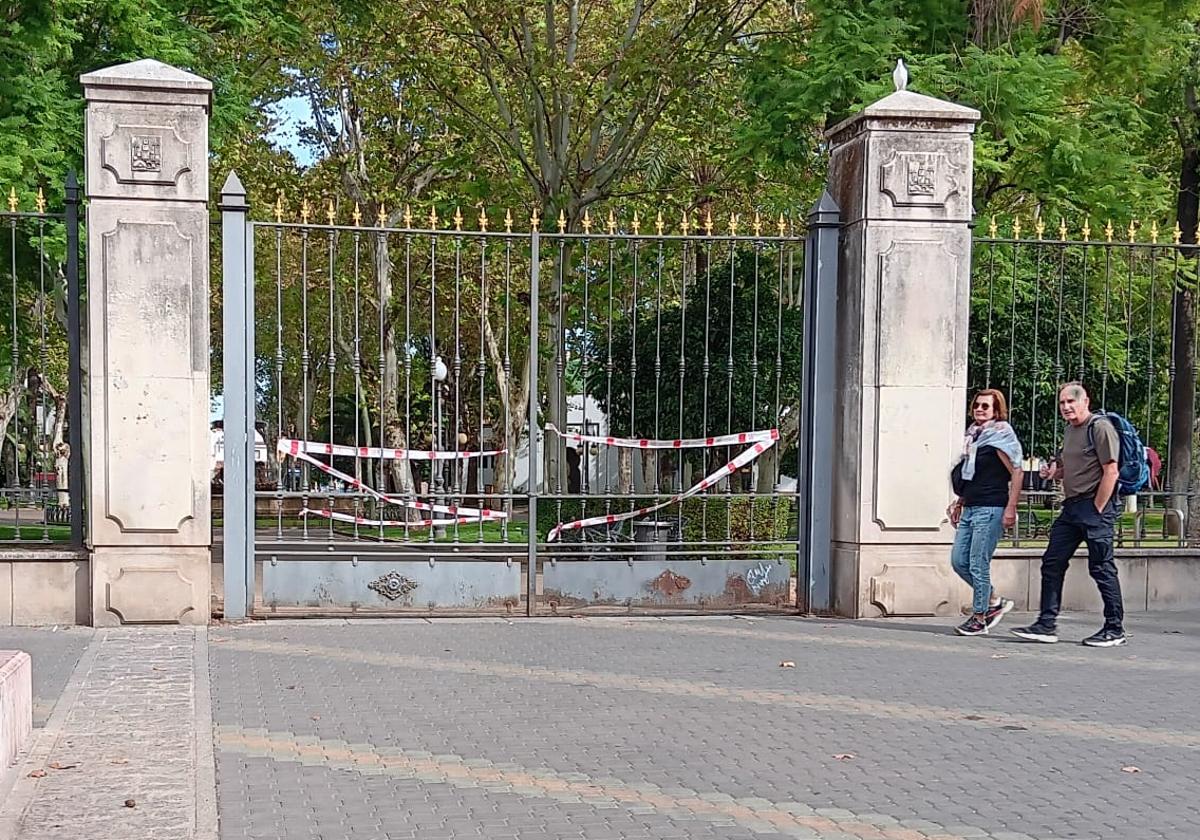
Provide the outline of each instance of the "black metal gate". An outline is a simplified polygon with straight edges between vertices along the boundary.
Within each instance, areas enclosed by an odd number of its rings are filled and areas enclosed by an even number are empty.
[[[512,215],[442,220],[434,209],[419,219],[410,209],[301,206],[294,222],[280,197],[272,220],[249,222],[244,195],[233,175],[223,195],[225,459],[221,477],[227,616],[238,617],[243,601],[253,615],[416,613],[553,614],[584,610],[793,610],[808,603],[812,424],[803,395],[813,388],[810,299],[819,273],[789,220],[685,218],[670,231],[664,219],[560,217],[546,233],[535,213],[522,233]],[[837,218],[817,214],[807,241],[826,252],[828,289],[835,283]],[[817,539],[828,539],[819,517]]]

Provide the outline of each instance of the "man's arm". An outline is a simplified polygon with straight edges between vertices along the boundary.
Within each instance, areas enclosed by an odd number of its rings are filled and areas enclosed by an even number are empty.
[[[1113,495],[1118,479],[1119,469],[1116,461],[1111,461],[1102,465],[1102,477],[1097,489],[1094,502],[1098,512],[1103,512]]]

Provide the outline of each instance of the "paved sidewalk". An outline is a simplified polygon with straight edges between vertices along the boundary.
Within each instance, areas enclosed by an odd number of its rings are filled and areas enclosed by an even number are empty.
[[[614,840],[813,838],[817,840],[1184,840],[1200,836],[1195,790],[1200,789],[1200,613],[1133,616],[1131,645],[1110,650],[1022,644],[1002,633],[972,640],[953,636],[948,620],[857,622],[778,618],[329,621],[264,623],[206,628],[74,631],[0,629],[0,641],[34,652],[35,691],[50,712],[7,796],[0,787],[0,840],[201,838],[221,839],[460,840],[464,838]],[[1063,620],[1064,637],[1077,641],[1099,626],[1097,617],[1074,615]]]
[[[1076,645],[1032,646],[996,636],[968,640],[951,635],[948,621],[854,622],[784,619],[567,619],[536,621],[287,623],[213,629],[212,648],[221,838],[551,839],[808,837],[823,840],[1022,840],[1194,838],[1200,835],[1194,792],[1200,788],[1198,615],[1132,619],[1135,640],[1126,648],[1093,651]],[[1064,619],[1065,636],[1079,640],[1099,626],[1095,617]]]
[[[156,628],[152,629],[93,631],[68,681],[60,684],[61,672],[53,669],[54,657],[37,652],[47,646],[44,637],[33,639],[35,677],[62,686],[52,713],[15,772],[15,784],[0,803],[0,838],[22,840],[77,838],[81,840],[130,840],[134,838],[215,838],[206,629]]]

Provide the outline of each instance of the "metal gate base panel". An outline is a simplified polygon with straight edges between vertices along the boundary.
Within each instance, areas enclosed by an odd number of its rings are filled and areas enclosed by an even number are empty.
[[[292,559],[276,554],[262,563],[262,609],[264,614],[303,614],[475,612],[514,613],[521,602],[522,569],[520,563],[502,561],[405,560],[385,559]]]
[[[791,560],[765,558],[757,560],[678,559],[668,560],[549,560],[543,564],[543,600],[552,613],[558,614],[593,608],[658,611],[670,610],[693,611],[756,611],[791,607]]]

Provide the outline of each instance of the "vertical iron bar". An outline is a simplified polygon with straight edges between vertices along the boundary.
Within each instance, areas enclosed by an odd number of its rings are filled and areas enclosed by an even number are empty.
[[[69,446],[68,485],[72,546],[81,547],[84,542],[84,481],[82,416],[81,315],[81,285],[79,271],[79,211],[81,195],[75,172],[71,170],[67,177],[65,189],[66,203],[67,283],[68,345],[69,366],[68,381]]]
[[[248,206],[245,190],[235,173],[231,172],[222,189],[220,200],[222,221],[223,377],[224,468],[223,473],[223,562],[225,618],[235,620],[245,619],[249,609],[249,598],[254,589],[247,587],[247,569],[253,569],[253,461],[254,443],[253,434],[246,440],[247,425],[253,429],[253,403],[246,400],[252,386],[253,358],[246,358],[246,331],[253,329],[252,313],[246,310],[247,288],[252,283],[247,271]]]
[[[305,224],[301,231],[301,281],[302,337],[301,368],[302,410],[300,427],[296,430],[300,440],[307,441],[310,422],[309,417],[309,381],[310,359],[308,335],[308,255],[309,231],[306,218]],[[301,467],[301,479],[302,507],[306,512],[309,506],[309,468],[306,461]],[[302,540],[309,540],[308,516],[305,512],[301,517],[302,523]]]
[[[1088,245],[1084,243],[1080,245],[1081,261],[1081,282],[1079,338],[1079,363],[1077,371],[1077,381],[1084,382],[1086,372],[1085,367],[1086,337],[1088,322]]]
[[[336,379],[335,327],[335,266],[337,246],[336,231],[332,225],[327,232],[328,286],[328,300],[329,306],[327,330],[328,351],[326,360],[329,378],[329,415],[328,422],[329,444],[336,443],[336,437],[334,424]],[[335,486],[334,480],[330,477],[328,488],[328,508],[331,513],[336,509]],[[328,536],[331,541],[334,537],[334,519],[331,515],[328,520]],[[329,463],[333,464],[335,460],[331,454]]]
[[[1105,247],[1105,299],[1102,368],[1101,405],[1107,406],[1107,387],[1110,370],[1109,365],[1109,349],[1110,327],[1111,298],[1112,260],[1112,245],[1108,243]]]
[[[989,263],[988,276],[988,300],[986,350],[986,357],[984,387],[991,387],[992,365],[993,333],[995,270],[995,253],[998,246],[994,240],[988,240]]]
[[[490,303],[487,292],[487,237],[480,237],[479,245],[480,249],[480,319],[478,339],[477,374],[479,389],[479,398],[477,449],[482,451],[489,448],[484,441],[485,414],[486,365],[485,348],[485,333],[487,326],[487,310]],[[495,507],[491,500],[485,498],[484,492],[486,488],[483,482],[484,459],[480,457],[476,465],[476,487],[480,509],[490,509]],[[481,516],[477,530],[479,543],[484,543],[484,521]]]
[[[803,573],[798,580],[797,592],[801,610],[808,612],[828,612],[832,607],[831,577],[833,456],[836,408],[836,333],[840,211],[832,197],[826,191],[809,214],[809,230],[805,253],[803,397],[800,433],[798,491],[803,481],[805,502],[799,506],[799,568]]]
[[[286,433],[284,429],[283,392],[284,357],[283,350],[282,270],[282,246],[283,228],[277,224],[275,228],[275,247],[276,269],[275,274],[276,296],[276,320],[275,391],[277,418],[276,438],[283,437]],[[283,542],[283,511],[284,471],[288,462],[284,460],[279,465],[276,475],[276,542]]]
[[[354,337],[352,347],[352,368],[354,380],[354,417],[355,467],[353,475],[358,482],[364,482],[363,465],[360,449],[364,432],[370,438],[370,429],[362,430],[361,414],[364,403],[361,385],[362,372],[361,361],[361,309],[360,286],[360,263],[361,233],[356,229],[353,236],[353,283]],[[360,539],[360,531],[357,519],[363,517],[361,487],[355,486],[354,513],[356,520],[354,526],[354,540]]]
[[[39,283],[39,365],[40,378],[38,393],[40,416],[35,417],[37,425],[37,439],[40,476],[36,483],[39,487],[38,500],[42,511],[43,541],[48,543],[50,539],[47,511],[49,501],[51,497],[48,491],[46,478],[50,472],[48,445],[46,431],[46,423],[48,416],[45,397],[48,366],[45,267],[45,217],[38,217],[39,244],[38,249]]]
[[[687,306],[688,262],[688,242],[685,235],[681,245],[680,327],[678,351],[678,371],[679,375],[678,392],[678,422],[677,437],[681,439],[685,437],[684,422],[684,385],[686,376]],[[685,489],[684,480],[684,455],[682,449],[674,454],[676,462],[676,481],[675,492],[681,492]],[[683,528],[683,504],[678,504],[677,509],[676,539],[682,540]]]
[[[528,502],[528,545],[526,611],[528,616],[536,615],[536,578],[537,574],[539,529],[538,524],[538,459],[537,446],[540,393],[538,382],[540,270],[540,234],[535,225],[530,232],[530,340],[528,366],[529,371],[528,394],[528,476],[527,480]]]

